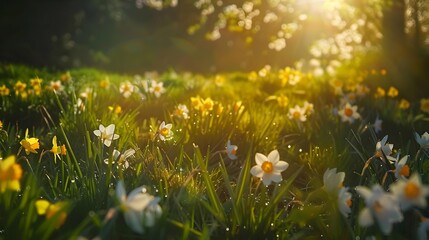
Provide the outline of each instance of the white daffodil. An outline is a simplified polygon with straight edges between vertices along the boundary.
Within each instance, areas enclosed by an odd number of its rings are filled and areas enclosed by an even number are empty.
[[[406,164],[409,157],[409,155],[406,155],[400,160],[395,161],[395,177],[397,178],[404,177],[408,177],[410,174],[410,167]]]
[[[272,182],[278,182],[282,181],[282,177],[281,173],[288,168],[289,164],[284,161],[280,161],[279,153],[277,150],[273,150],[266,156],[260,153],[256,153],[255,158],[257,165],[252,167],[250,171],[253,176],[257,177],[262,179],[263,183],[267,186]]]
[[[186,105],[182,104],[180,104],[176,106],[176,108],[173,113],[173,116],[175,116],[179,118],[187,119],[191,118],[189,116],[189,111]]]
[[[307,120],[306,113],[306,109],[304,108],[302,108],[297,105],[295,105],[295,107],[289,109],[289,111],[288,115],[289,119],[292,119],[297,121],[304,122]]]
[[[115,125],[113,124],[108,125],[110,126],[104,127],[101,123],[99,126],[99,130],[94,130],[93,132],[96,136],[100,138],[102,142],[105,146],[110,147],[112,141],[118,139],[119,137],[119,135],[114,133],[115,129]]]
[[[172,124],[171,123],[167,124],[166,125],[164,120],[160,125],[159,128],[159,138],[163,141],[164,141],[168,140],[172,138],[173,133],[171,129],[172,128]]]
[[[338,193],[338,207],[342,215],[346,217],[351,213],[351,208],[352,202],[351,197],[352,199],[352,194],[349,192],[347,187],[341,187]]]
[[[391,192],[396,196],[399,202],[401,209],[406,210],[413,206],[415,206],[423,208],[427,205],[426,201],[426,197],[429,193],[429,187],[422,184],[420,178],[418,174],[413,174],[408,180],[404,178],[398,180],[397,182],[393,183],[390,187]]]
[[[149,88],[149,92],[152,93],[158,98],[162,95],[161,94],[165,92],[165,89],[163,85],[163,82],[157,82],[154,80],[152,80],[151,83],[151,87]]]
[[[429,133],[427,132],[424,133],[424,134],[420,136],[418,133],[415,133],[415,138],[417,142],[420,146],[422,148],[429,148]]]
[[[358,107],[356,105],[352,106],[348,101],[343,108],[338,111],[339,116],[340,116],[342,121],[345,122],[353,123],[355,120],[360,118],[361,117],[357,110]]]
[[[116,195],[120,203],[120,208],[123,212],[124,217],[125,221],[130,228],[134,231],[143,235],[144,231],[144,227],[150,227],[154,226],[156,219],[160,217],[162,213],[162,210],[158,203],[159,203],[160,199],[159,197],[155,197],[145,192],[145,188],[142,186],[131,191],[127,198],[126,192],[123,181],[119,181],[116,188]]]
[[[123,165],[125,168],[129,168],[129,163],[127,160],[127,159],[135,154],[135,150],[134,149],[130,149],[126,150],[122,155],[121,152],[115,149],[114,151],[113,149],[112,160],[113,160],[112,163],[113,165],[117,161],[119,166]],[[109,159],[105,159],[104,161],[107,165],[109,163]]]
[[[333,193],[337,193],[343,186],[343,182],[345,177],[345,173],[343,172],[338,172],[337,174],[337,169],[335,168],[331,169],[327,169],[324,174],[323,176],[323,180],[324,186],[327,192]]]
[[[228,156],[229,159],[233,160],[237,159],[236,152],[238,148],[238,146],[234,145],[231,144],[230,140],[228,140],[226,148],[226,152]]]
[[[382,140],[376,143],[376,151],[375,156],[380,158],[383,160],[384,160],[384,156],[386,156],[388,160],[392,161],[393,162],[397,160],[389,155],[393,154],[392,153],[393,148],[393,144],[391,144],[387,143],[388,135],[386,135]]]
[[[379,184],[373,186],[371,190],[369,188],[362,186],[357,186],[356,189],[359,194],[362,195],[365,200],[366,206],[359,214],[359,223],[361,226],[368,227],[374,224],[374,217],[377,222],[380,229],[384,234],[389,234],[392,230],[392,224],[403,221],[403,216],[400,210],[398,203],[394,197],[390,194],[385,192]]]
[[[130,97],[130,96],[134,91],[134,85],[132,84],[128,81],[121,83],[119,89],[120,93],[126,98]]]

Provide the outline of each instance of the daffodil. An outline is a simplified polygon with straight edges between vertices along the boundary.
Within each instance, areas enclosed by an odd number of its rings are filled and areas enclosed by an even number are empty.
[[[427,132],[426,132],[420,136],[418,133],[415,133],[415,138],[417,142],[420,146],[420,148],[429,148],[429,133]]]
[[[377,184],[372,187],[372,189],[362,186],[357,186],[356,189],[359,194],[365,199],[366,206],[360,213],[358,219],[361,226],[366,227],[373,226],[376,220],[379,227],[383,234],[390,234],[392,230],[392,224],[400,222],[403,220],[403,216],[397,201],[394,196],[384,191],[381,186]]]
[[[375,156],[382,159],[383,160],[385,160],[385,155],[387,159],[393,162],[397,160],[389,155],[393,154],[392,153],[393,148],[393,144],[391,144],[387,143],[388,135],[386,135],[382,140],[376,143],[376,151]]]
[[[60,92],[64,90],[64,86],[62,84],[60,80],[56,80],[58,81],[51,81],[50,84],[50,89],[56,92]]]
[[[186,105],[182,104],[178,104],[180,105],[177,105],[173,113],[173,116],[175,116],[179,118],[188,119],[189,119],[189,111]]]
[[[119,89],[120,93],[126,98],[130,97],[131,95],[134,91],[134,85],[133,85],[128,81],[121,83]]]
[[[346,217],[351,213],[351,208],[352,202],[351,197],[352,199],[352,194],[349,192],[347,187],[341,187],[339,191],[338,192],[338,200],[337,204],[341,214]]]
[[[229,159],[233,160],[237,159],[236,153],[238,149],[238,146],[236,145],[232,145],[230,140],[227,141],[226,152]]]
[[[409,156],[407,155],[400,160],[395,161],[395,176],[396,178],[407,177],[410,175],[410,167],[406,164]]]
[[[52,217],[56,217],[56,226],[57,228],[64,224],[65,221],[67,217],[66,208],[67,204],[65,202],[61,201],[54,203],[52,203],[48,201],[43,199],[38,199],[35,203],[36,210],[39,215],[45,215],[46,219],[48,220],[52,218]]]
[[[337,174],[337,170],[336,168],[330,169],[328,168],[325,172],[323,176],[323,181],[325,190],[328,192],[333,193],[337,193],[343,186],[343,184],[345,176],[345,172],[338,172]]]
[[[134,155],[136,151],[134,149],[130,149],[126,150],[122,155],[121,152],[115,149],[113,152],[112,161],[113,159],[112,163],[118,162],[118,166],[124,166],[125,168],[129,168],[129,162],[126,160],[129,158]],[[105,159],[104,161],[107,165],[109,163],[109,159]]]
[[[74,114],[79,114],[85,111],[85,105],[81,98],[78,98],[76,102],[73,107],[74,107]]]
[[[164,120],[160,125],[159,128],[158,132],[159,134],[159,138],[163,141],[164,141],[168,140],[172,138],[173,133],[171,129],[172,128],[172,124],[171,123],[167,124],[166,125]]]
[[[300,107],[297,105],[295,105],[295,107],[289,109],[288,118],[296,121],[305,122],[307,120],[306,113],[305,109]]]
[[[355,120],[360,118],[361,117],[357,110],[358,107],[354,105],[354,106],[347,102],[343,108],[338,111],[338,113],[340,116],[342,121],[345,122],[353,123]]]
[[[61,152],[61,147],[57,145],[57,138],[55,135],[52,140],[52,143],[53,145],[50,151],[51,152],[54,154],[54,161],[56,164],[56,159],[57,157],[60,158],[60,155],[62,151]]]
[[[20,143],[24,148],[27,155],[28,155],[31,153],[37,153],[37,151],[35,150],[39,149],[40,145],[39,144],[39,139],[35,138],[29,138],[28,135],[28,129],[26,129],[25,136],[25,138],[24,139],[20,141]]]
[[[399,202],[401,209],[406,210],[414,206],[420,207],[421,208],[425,208],[427,204],[426,197],[429,193],[429,187],[422,184],[419,174],[414,174],[408,179],[402,178],[397,181],[390,186],[390,190]]]
[[[385,96],[386,94],[386,93],[385,89],[381,88],[382,87],[377,87],[375,95],[376,98],[380,98]]]
[[[420,107],[421,111],[426,112],[424,113],[429,113],[429,98],[424,98],[426,99],[421,99],[420,102]]]
[[[388,91],[387,95],[392,98],[393,98],[397,97],[399,93],[398,89],[392,86],[388,89]]]
[[[151,87],[149,88],[149,92],[152,93],[158,98],[166,91],[163,85],[163,82],[157,82],[154,80],[152,80],[151,83]]]
[[[110,126],[104,127],[101,123],[98,130],[94,130],[93,132],[96,136],[100,138],[102,142],[105,146],[110,147],[112,141],[118,139],[119,137],[119,135],[114,133],[115,129],[115,125],[113,124],[108,125]]]
[[[408,109],[410,106],[410,102],[405,99],[401,99],[398,105],[398,108],[401,109]]]
[[[20,191],[20,184],[19,180],[21,179],[22,175],[22,169],[20,165],[15,162],[16,161],[16,157],[14,156],[10,156],[3,160],[0,160],[0,193],[2,193],[9,189],[10,190],[16,191]]]
[[[263,183],[267,186],[273,182],[278,182],[282,181],[282,177],[281,172],[285,171],[289,165],[286,161],[280,161],[279,151],[273,150],[266,156],[260,153],[256,153],[255,158],[257,165],[253,166],[250,171],[252,175],[261,179]]]
[[[10,89],[3,84],[4,85],[0,86],[0,96],[8,96],[10,93]]]
[[[204,112],[212,111],[214,106],[214,101],[209,97],[205,99],[202,99],[201,111]]]
[[[160,199],[159,197],[155,197],[145,192],[147,190],[142,186],[135,189],[127,196],[123,181],[119,181],[116,187],[116,195],[118,199],[120,204],[120,208],[123,212],[123,214],[126,224],[135,232],[142,234],[144,233],[144,227],[151,227],[155,225],[156,219],[160,217],[162,213],[162,210],[158,203],[159,203]]]

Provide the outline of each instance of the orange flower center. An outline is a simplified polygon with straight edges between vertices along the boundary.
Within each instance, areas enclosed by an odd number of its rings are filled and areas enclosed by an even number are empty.
[[[161,91],[161,87],[159,86],[155,86],[154,88],[154,92],[160,92]]]
[[[160,135],[167,136],[169,133],[169,129],[164,127],[165,128],[162,128],[160,132],[162,134]]]
[[[347,206],[351,207],[352,203],[352,200],[351,199],[347,199],[346,202]]]
[[[420,194],[420,189],[416,184],[412,182],[408,182],[405,187],[404,191],[405,195],[408,199],[413,199],[417,198]]]
[[[295,111],[292,115],[294,119],[299,119],[301,115],[301,113],[297,111]]]
[[[236,155],[236,149],[232,149],[231,152],[231,154]]]
[[[383,206],[377,201],[376,201],[373,206],[374,211],[378,213],[379,213],[383,210]]]
[[[265,161],[265,163],[264,161],[261,167],[262,169],[265,173],[271,173],[273,170],[273,166],[271,162],[267,161]]]
[[[410,169],[408,165],[404,165],[400,170],[399,174],[402,176],[408,177],[410,174]]]
[[[347,117],[351,117],[353,114],[353,110],[350,108],[346,108],[344,109],[344,113]]]

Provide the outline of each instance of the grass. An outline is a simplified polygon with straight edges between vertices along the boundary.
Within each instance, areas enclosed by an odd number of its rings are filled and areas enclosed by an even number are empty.
[[[378,224],[366,227],[359,224],[358,217],[366,202],[355,190],[356,186],[372,186],[379,183],[388,193],[391,185],[398,181],[389,170],[395,170],[395,164],[375,156],[376,145],[385,135],[389,135],[388,142],[393,144],[393,157],[410,155],[408,163],[412,173],[418,173],[425,189],[429,181],[428,162],[429,152],[414,139],[415,131],[420,135],[429,130],[427,109],[417,100],[409,100],[409,106],[402,106],[401,94],[377,93],[377,87],[387,85],[389,75],[363,70],[336,85],[329,76],[315,77],[299,71],[289,71],[288,75],[272,69],[265,77],[254,73],[227,73],[209,76],[171,71],[155,75],[129,76],[103,72],[93,69],[75,69],[65,73],[3,63],[0,67],[0,120],[3,124],[0,130],[0,156],[4,160],[13,155],[23,174],[10,175],[6,166],[0,167],[2,184],[9,184],[14,176],[19,181],[20,191],[7,186],[0,193],[0,239],[66,239],[79,237],[85,239],[97,237],[118,239],[143,237],[149,239],[293,239],[314,238],[341,239],[372,236],[385,239],[417,238],[416,231],[422,223],[419,219],[429,215],[425,205],[402,211],[405,220],[397,223],[389,233],[384,233]],[[143,233],[136,232],[125,217],[132,210],[116,196],[118,181],[123,181],[128,192],[143,185],[146,194],[159,198],[162,214],[156,218],[147,208],[143,210],[151,219],[137,220],[137,224],[144,227]],[[255,164],[255,153],[267,154],[277,149],[281,159],[290,165],[282,174],[282,181],[266,186],[249,171]],[[342,215],[338,205],[338,193],[328,192],[322,176],[329,167],[345,173],[344,184],[351,196],[350,214]],[[120,136],[109,145],[104,143],[93,133],[101,124],[106,127],[110,124],[115,124],[114,133]],[[356,106],[360,117],[352,122],[342,121],[341,114],[347,101]],[[22,141],[28,128],[28,138],[38,138],[39,146],[34,153],[26,154]],[[227,155],[226,146],[228,140],[238,147],[234,161]],[[53,136],[66,151],[54,157],[52,150]],[[172,125],[171,134],[162,140],[161,122]],[[44,215],[36,205],[42,198],[50,203]],[[290,110],[297,105],[306,120],[301,122]],[[164,91],[157,97],[153,81],[163,84]],[[120,91],[128,81],[129,96]],[[382,129],[373,126],[377,118],[382,120]],[[295,84],[287,80],[290,76],[301,80]],[[130,156],[123,155],[129,149],[136,151]],[[27,85],[18,89],[18,81]],[[119,157],[115,157],[115,150],[123,154]],[[335,93],[336,88],[342,90],[342,94]]]

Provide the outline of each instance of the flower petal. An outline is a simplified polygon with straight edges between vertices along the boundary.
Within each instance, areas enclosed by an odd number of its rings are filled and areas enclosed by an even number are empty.
[[[288,168],[289,164],[287,162],[283,161],[279,161],[275,164],[273,165],[275,165],[274,170],[277,172],[282,172],[286,170]]]
[[[258,165],[262,165],[264,163],[262,162],[268,161],[267,157],[264,155],[260,153],[256,153],[255,158],[255,160]]]
[[[124,203],[126,199],[126,192],[123,181],[118,181],[116,188],[116,197],[121,201],[119,202]]]
[[[270,152],[268,156],[268,159],[271,163],[276,164],[280,159],[279,153],[278,150],[274,150]]]
[[[126,212],[125,211],[124,216],[125,220],[128,226],[135,232],[142,234],[144,233],[144,229],[142,223],[143,216],[143,212],[139,212],[130,210]]]
[[[360,212],[359,217],[359,224],[364,227],[366,227],[370,226],[374,224],[374,219],[373,219],[370,211],[369,208],[365,208]]]
[[[106,129],[107,130],[105,130],[108,135],[110,135],[114,133],[115,129],[115,125],[114,124],[110,124]]]
[[[256,165],[252,167],[250,171],[253,176],[260,178],[262,178],[263,174],[263,170],[262,169],[259,165]]]

